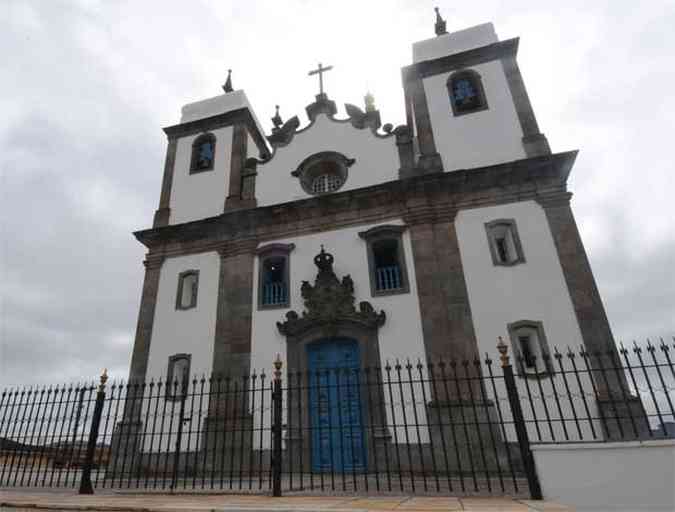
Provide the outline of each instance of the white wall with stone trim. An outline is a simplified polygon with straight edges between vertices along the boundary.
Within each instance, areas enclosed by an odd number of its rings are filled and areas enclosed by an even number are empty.
[[[218,287],[220,267],[220,256],[216,251],[205,253],[167,258],[161,267],[153,327],[150,346],[147,376],[155,378],[166,375],[169,356],[178,353],[191,353],[191,373],[199,375],[211,372],[212,366],[218,294]],[[197,304],[195,308],[176,310],[176,297],[179,274],[187,270],[199,270]]]
[[[562,351],[568,346],[578,348],[584,344],[545,213],[542,207],[533,200],[459,211],[455,221],[460,252],[479,352],[482,358],[487,353],[492,357],[495,373],[501,374],[496,346],[499,335],[511,346],[507,325],[520,320],[541,321],[550,351],[557,345]],[[530,392],[534,397],[535,413],[540,421],[540,431],[536,430],[534,424],[527,424],[532,439],[565,439],[565,433],[560,422],[553,422],[553,435],[545,422],[546,414],[539,396],[545,394],[552,418],[560,415],[555,405],[553,384],[559,393],[566,389],[561,374],[551,378],[541,378],[541,390],[537,381],[515,377],[522,396],[529,395],[525,384],[530,384]],[[493,265],[485,224],[496,219],[514,219],[526,262],[512,266]],[[592,396],[586,396],[592,417],[598,418],[597,406]],[[561,407],[564,417],[574,418],[569,402],[562,400]],[[585,439],[593,439],[589,424],[584,422],[581,432]],[[587,391],[593,391],[587,376],[582,375],[582,386]],[[585,406],[578,396],[574,404],[580,415]],[[566,425],[571,439],[579,438],[572,425]],[[602,428],[595,422],[596,435],[602,438]],[[500,380],[498,393],[506,397]],[[532,412],[527,408],[526,416],[532,419]],[[569,369],[569,363],[565,357],[564,366]],[[515,432],[510,437],[515,439]]]
[[[469,67],[481,76],[488,109],[457,116],[453,114],[451,102],[446,83],[452,72],[426,77],[423,81],[436,148],[442,158],[444,170],[448,171],[492,165],[521,159],[526,157],[522,142],[523,133],[501,62],[497,60]]]
[[[532,445],[537,472],[545,499],[576,507],[579,512],[606,512],[619,510],[635,512],[660,511],[672,512],[675,508],[675,439],[603,443],[584,443],[553,445]]]
[[[383,138],[376,137],[369,128],[355,129],[350,122],[336,122],[324,114],[319,114],[314,123],[296,135],[287,146],[277,148],[273,158],[267,163],[259,165],[257,169],[256,194],[259,207],[313,197],[304,191],[298,178],[290,175],[304,159],[318,152],[332,151],[344,154],[348,158],[352,158],[356,161],[348,170],[348,178],[339,191],[345,191],[397,180],[400,162],[394,136]]]
[[[334,256],[334,270],[339,279],[349,274],[354,282],[355,303],[357,308],[360,301],[369,301],[377,311],[384,310],[387,316],[386,322],[378,331],[379,348],[382,367],[388,361],[394,364],[397,358],[404,362],[409,357],[414,364],[419,359],[425,362],[425,355],[415,271],[409,232],[403,231],[402,242],[407,264],[409,293],[379,297],[371,297],[366,242],[358,236],[359,232],[386,223],[378,223],[284,239],[266,241],[263,245],[270,243],[294,243],[296,248],[290,253],[290,308],[258,310],[258,257],[254,266],[253,318],[251,368],[264,369],[267,375],[271,374],[273,361],[277,354],[286,362],[286,338],[279,333],[276,322],[285,320],[285,313],[292,309],[300,314],[304,309],[304,304],[300,291],[302,281],[306,280],[313,284],[318,270],[313,261],[320,250],[321,244]],[[404,390],[402,401],[398,390],[393,390],[393,401],[398,404],[410,402],[410,390]],[[402,409],[396,407],[396,422],[402,424]],[[426,414],[424,407],[419,407],[417,412],[421,419]],[[415,389],[417,401],[421,402],[421,389]],[[393,220],[385,224],[402,225],[402,220]],[[389,425],[393,424],[391,410],[387,410]],[[409,429],[410,439],[416,439],[414,429]],[[402,443],[405,435],[400,428],[399,439]],[[412,418],[412,410],[409,405],[406,413]],[[422,432],[423,441],[428,438],[428,432]],[[392,369],[392,380],[397,379]],[[427,396],[431,396],[427,388]]]
[[[191,155],[193,142],[202,133],[178,138],[170,202],[170,224],[176,224],[198,220],[222,214],[229,187],[233,128],[229,126],[211,131],[216,138],[216,142],[213,169],[190,174]]]
[[[208,378],[212,368],[220,266],[220,255],[216,252],[210,252],[166,259],[161,267],[146,379],[151,379],[164,381],[167,374],[169,357],[179,353],[191,354],[190,377],[200,379],[203,374]],[[176,297],[179,274],[187,270],[199,270],[197,304],[195,308],[184,310],[176,310]],[[158,417],[156,429],[160,428],[159,422],[164,422],[165,432],[169,432],[169,423],[173,421],[173,432],[176,427],[179,403],[168,401],[163,419]],[[173,451],[175,436],[166,435],[161,449]],[[152,439],[148,435],[144,440],[144,450],[150,450]],[[144,411],[149,404],[154,409],[156,398],[150,402],[144,402]],[[164,411],[164,400],[159,398],[159,411]],[[153,452],[159,449],[158,440],[154,440]],[[198,415],[194,409],[196,404],[192,404],[195,423]],[[187,449],[187,439],[183,439],[183,449]],[[191,399],[188,399],[187,408],[191,407]],[[194,435],[192,442],[197,442]],[[189,387],[192,393],[192,382]]]

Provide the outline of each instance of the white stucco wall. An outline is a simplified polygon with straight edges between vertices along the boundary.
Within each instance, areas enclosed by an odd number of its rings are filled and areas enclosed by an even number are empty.
[[[456,228],[473,321],[480,354],[489,353],[493,360],[498,362],[496,344],[499,335],[510,345],[507,325],[518,320],[541,321],[550,350],[557,346],[563,351],[567,346],[580,347],[583,341],[544,210],[534,200],[515,203],[476,209],[462,210],[456,216]],[[513,266],[495,266],[492,261],[484,223],[503,218],[514,219],[526,262]],[[540,423],[540,432],[536,431],[533,424],[528,425],[531,439],[551,439],[550,431],[545,421],[546,415],[541,400],[534,400],[536,413]],[[553,398],[552,378],[542,378],[541,382],[543,393],[548,396],[549,413],[555,418],[560,416]],[[553,430],[557,440],[565,440],[561,422],[554,422]],[[563,399],[561,406],[564,417],[573,418],[569,403]],[[561,376],[556,374],[553,381],[559,393],[566,388]],[[593,439],[589,424],[585,423],[581,427],[584,439]],[[537,381],[529,381],[533,396],[541,395]],[[523,396],[527,396],[524,379],[517,376],[517,383]],[[589,397],[589,406],[592,416],[598,418],[595,402]],[[571,421],[567,426],[572,439],[578,438]],[[582,376],[582,384],[587,390],[592,388],[586,377]],[[523,407],[527,418],[533,418],[528,405]],[[583,411],[583,403],[578,399],[577,411]],[[601,428],[596,424],[596,434],[601,435]],[[506,396],[500,387],[499,395]]]
[[[481,76],[487,102],[489,109],[477,112],[454,117],[446,83],[451,73],[445,73],[425,78],[423,80],[436,147],[442,158],[445,171],[449,171],[466,168],[473,168],[526,158],[522,143],[522,131],[502,66],[500,61],[493,61],[469,67]]]
[[[378,224],[362,226],[308,235],[301,237],[272,241],[276,243],[294,243],[296,247],[290,254],[290,309],[258,310],[258,260],[256,259],[254,270],[253,325],[252,334],[252,368],[264,369],[269,376],[274,358],[280,353],[282,361],[286,361],[286,338],[279,333],[275,322],[284,320],[286,312],[292,309],[300,314],[305,308],[300,292],[301,282],[306,280],[313,284],[318,270],[313,261],[322,244],[335,257],[334,270],[339,279],[349,274],[354,282],[356,308],[360,301],[369,301],[377,311],[384,310],[388,318],[378,332],[379,346],[382,367],[388,360],[393,365],[397,357],[403,361],[409,357],[414,364],[418,359],[425,360],[421,321],[409,232],[404,231],[402,239],[406,259],[410,293],[380,297],[371,297],[366,247],[366,242],[358,236],[358,232],[366,230]],[[398,389],[393,389],[394,404],[408,403],[406,411],[410,419],[413,414],[409,389],[404,389],[404,400],[400,398]],[[402,423],[402,410],[398,404],[395,408],[397,425]],[[417,410],[421,423],[425,415],[424,406]],[[416,401],[421,402],[421,389],[415,389]],[[411,439],[417,439],[415,431],[411,428],[408,433]],[[393,424],[391,411],[387,410],[389,425]],[[399,439],[403,443],[405,433],[400,428]],[[428,432],[422,432],[422,441],[427,440]],[[386,223],[401,225],[401,220]],[[396,379],[394,370],[391,378]]]
[[[165,380],[167,372],[169,356],[180,353],[187,353],[191,355],[191,377],[201,379],[202,375],[208,376],[212,370],[213,348],[215,331],[220,263],[220,258],[217,252],[210,252],[201,254],[169,258],[163,264],[161,269],[149,356],[147,374],[147,381],[151,378]],[[197,307],[186,310],[175,310],[178,277],[181,272],[194,269],[199,271]],[[168,402],[164,418],[166,433],[173,416],[173,430],[175,432],[179,402]],[[166,434],[162,441],[162,451],[172,447],[176,440]],[[145,449],[149,450],[152,440],[149,435],[145,440]],[[198,414],[194,408],[198,403],[192,404],[196,429]],[[163,410],[164,399],[159,399],[159,411]],[[159,449],[158,440],[154,440],[153,450]],[[191,398],[188,398],[187,406],[189,411],[191,406]],[[152,399],[151,406],[154,410],[156,399]],[[191,443],[196,443],[197,439],[193,434]]]
[[[622,510],[635,512],[656,511],[675,511],[675,440],[654,440],[614,443],[585,443],[562,445],[532,445],[537,472],[545,499],[576,507],[579,512],[592,511],[596,512]]]
[[[475,48],[484,46],[499,41],[492,23],[485,23],[476,26],[417,42],[413,43],[413,63],[439,58],[448,55],[458,53]]]
[[[170,217],[170,225],[197,220],[222,214],[229,186],[232,140],[232,126],[218,129],[212,131],[216,138],[216,148],[214,158],[214,166],[212,170],[190,174],[192,143],[200,134],[179,138],[177,145],[175,163],[170,203],[171,212]]]
[[[166,376],[168,356],[178,353],[192,353],[191,370],[193,374],[210,373],[212,366],[213,340],[214,342],[220,262],[220,258],[217,251],[165,259],[161,269],[151,342],[147,376],[152,377]],[[199,270],[197,307],[185,310],[176,310],[176,297],[179,274],[185,270]]]
[[[302,189],[299,179],[290,175],[307,156],[323,151],[334,151],[356,160],[348,170],[348,179],[339,191],[360,188],[398,179],[400,163],[394,137],[378,138],[368,129],[356,129],[348,122],[334,122],[325,115],[320,113],[313,125],[295,136],[288,146],[278,148],[271,161],[257,168],[256,194],[259,207],[312,197]]]

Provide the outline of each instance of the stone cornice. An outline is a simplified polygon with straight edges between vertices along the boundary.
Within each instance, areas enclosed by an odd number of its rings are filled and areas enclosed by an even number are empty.
[[[244,107],[221,114],[180,124],[170,126],[163,129],[170,140],[186,136],[213,130],[237,124],[245,124],[254,140],[262,157],[267,158],[271,155],[264,136],[260,131],[249,109]]]
[[[564,193],[558,193],[542,194],[536,197],[536,201],[544,208],[554,207],[559,206],[564,206],[569,204],[572,196],[572,192],[568,192]]]
[[[143,262],[144,265],[148,270],[160,268],[164,264],[165,256],[162,254],[148,254],[146,258]]]
[[[526,200],[551,200],[555,197],[567,194],[566,181],[577,152],[573,151],[520,160],[494,166],[417,176],[376,185],[282,204],[227,212],[221,215],[187,223],[138,231],[133,235],[149,249],[151,254],[157,252],[168,256],[217,250],[225,255],[255,251],[257,243],[346,227],[402,219],[409,225],[453,220],[458,210]]]
[[[238,240],[219,244],[217,251],[223,259],[244,254],[254,254],[258,245],[258,241],[255,239],[248,239]]]
[[[517,54],[519,38],[513,38],[470,50],[434,59],[419,62],[402,68],[403,83],[406,83],[419,77],[422,78],[459,69],[476,65],[510,56],[514,56]]]

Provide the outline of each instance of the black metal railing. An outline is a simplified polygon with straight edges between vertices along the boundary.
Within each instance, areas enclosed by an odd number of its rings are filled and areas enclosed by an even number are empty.
[[[675,437],[675,368],[671,356],[675,343],[658,342],[599,353],[555,349],[529,365],[519,353],[509,359],[506,343],[499,344],[501,365],[488,357],[471,361],[435,361],[401,360],[370,367],[323,366],[319,369],[284,369],[278,360],[272,377],[257,372],[242,376],[194,377],[188,380],[106,383],[104,376],[97,385],[59,386],[6,390],[0,395],[0,487],[79,487],[82,494],[105,488],[168,491],[204,490],[267,493],[277,496],[289,492],[492,494],[541,497],[530,443],[604,442]]]

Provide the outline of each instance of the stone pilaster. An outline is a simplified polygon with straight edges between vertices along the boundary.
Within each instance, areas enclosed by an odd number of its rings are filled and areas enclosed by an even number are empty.
[[[432,445],[438,451],[444,443],[451,447],[448,463],[453,470],[468,470],[466,460],[478,461],[477,453],[486,453],[481,470],[494,470],[506,461],[506,445],[499,431],[495,428],[497,413],[494,402],[485,402],[486,392],[481,386],[481,365],[476,363],[479,355],[454,219],[456,211],[441,217],[433,215],[414,215],[405,219],[410,231],[420,307],[422,311],[422,328],[427,357],[436,367],[435,377],[446,384],[434,388],[428,410],[431,426]],[[460,427],[468,422],[468,428]]]
[[[258,241],[249,240],[228,244],[219,251],[221,258],[217,312],[214,345],[213,367],[212,372],[214,376],[223,375],[241,376],[249,373],[251,342],[253,296],[253,274],[255,251]]]
[[[604,308],[570,205],[571,193],[566,192],[538,198],[538,201],[544,209],[555,245],[564,276],[585,345],[588,351],[605,353],[609,350],[616,352],[616,347]]]
[[[145,268],[145,274],[136,331],[128,383],[143,382],[146,376],[155,311],[161,268],[165,258],[161,255],[148,254],[144,262]]]
[[[406,125],[399,125],[394,131],[395,138],[399,156],[400,163],[399,174],[399,178],[404,179],[413,176],[415,171],[415,158],[413,144],[413,137],[412,130]]]
[[[144,386],[147,370],[155,312],[161,268],[164,260],[164,256],[148,254],[144,263],[146,269],[137,324],[135,339],[125,400],[122,421],[115,426],[111,441],[111,456],[108,469],[115,472],[128,472],[134,470],[137,466],[138,461],[136,456],[141,438],[140,434],[143,428],[143,424],[141,420]]]
[[[212,372],[213,382],[220,382],[217,395],[212,395],[209,402],[209,412],[204,422],[204,433],[208,450],[215,450],[216,456],[210,463],[219,468],[226,462],[228,466],[236,461],[236,465],[245,464],[249,457],[251,448],[249,440],[235,439],[235,433],[252,429],[252,417],[248,405],[248,398],[251,345],[253,295],[253,274],[255,251],[258,241],[248,240],[227,244],[218,251],[221,259],[220,264],[217,311]]]
[[[628,438],[634,436],[632,425],[629,425],[629,416],[633,415],[638,426],[645,425],[645,413],[639,398],[631,395],[624,372],[615,370],[621,366],[618,352],[607,317],[575,220],[570,204],[571,193],[565,192],[545,196],[537,199],[545,211],[571,301],[574,309],[585,347],[589,354],[588,358],[598,395],[598,406],[603,410],[605,418],[621,418],[622,426],[617,425],[616,419],[609,419],[605,425],[606,435],[610,438],[619,438],[617,431],[622,431]],[[638,431],[638,436],[644,436],[644,427]]]
[[[412,104],[414,115],[420,154],[418,165],[418,172],[422,174],[433,172],[439,172],[443,170],[443,166],[441,157],[436,148],[427,100],[421,76],[416,76],[407,85],[410,91],[410,97]]]
[[[434,220],[416,216],[407,218],[406,223],[410,226],[410,230],[420,307],[425,313],[423,317],[423,331],[427,357],[434,361],[440,358],[473,361],[478,355],[476,339],[454,221],[455,212],[442,219]]]
[[[540,132],[533,109],[526,90],[519,67],[517,63],[515,54],[510,54],[502,57],[501,60],[507,82],[520,123],[523,134],[522,142],[525,152],[528,157],[532,157],[551,154],[551,151],[545,135]]]
[[[170,200],[174,171],[177,146],[177,138],[170,137],[168,143],[161,189],[159,206],[154,216],[153,227],[159,227],[168,225],[170,216]]]
[[[242,183],[245,172],[245,164],[247,157],[247,143],[248,139],[246,125],[242,123],[233,125],[231,157],[229,185],[228,193],[225,203],[225,210],[235,209],[244,207],[242,200]]]

